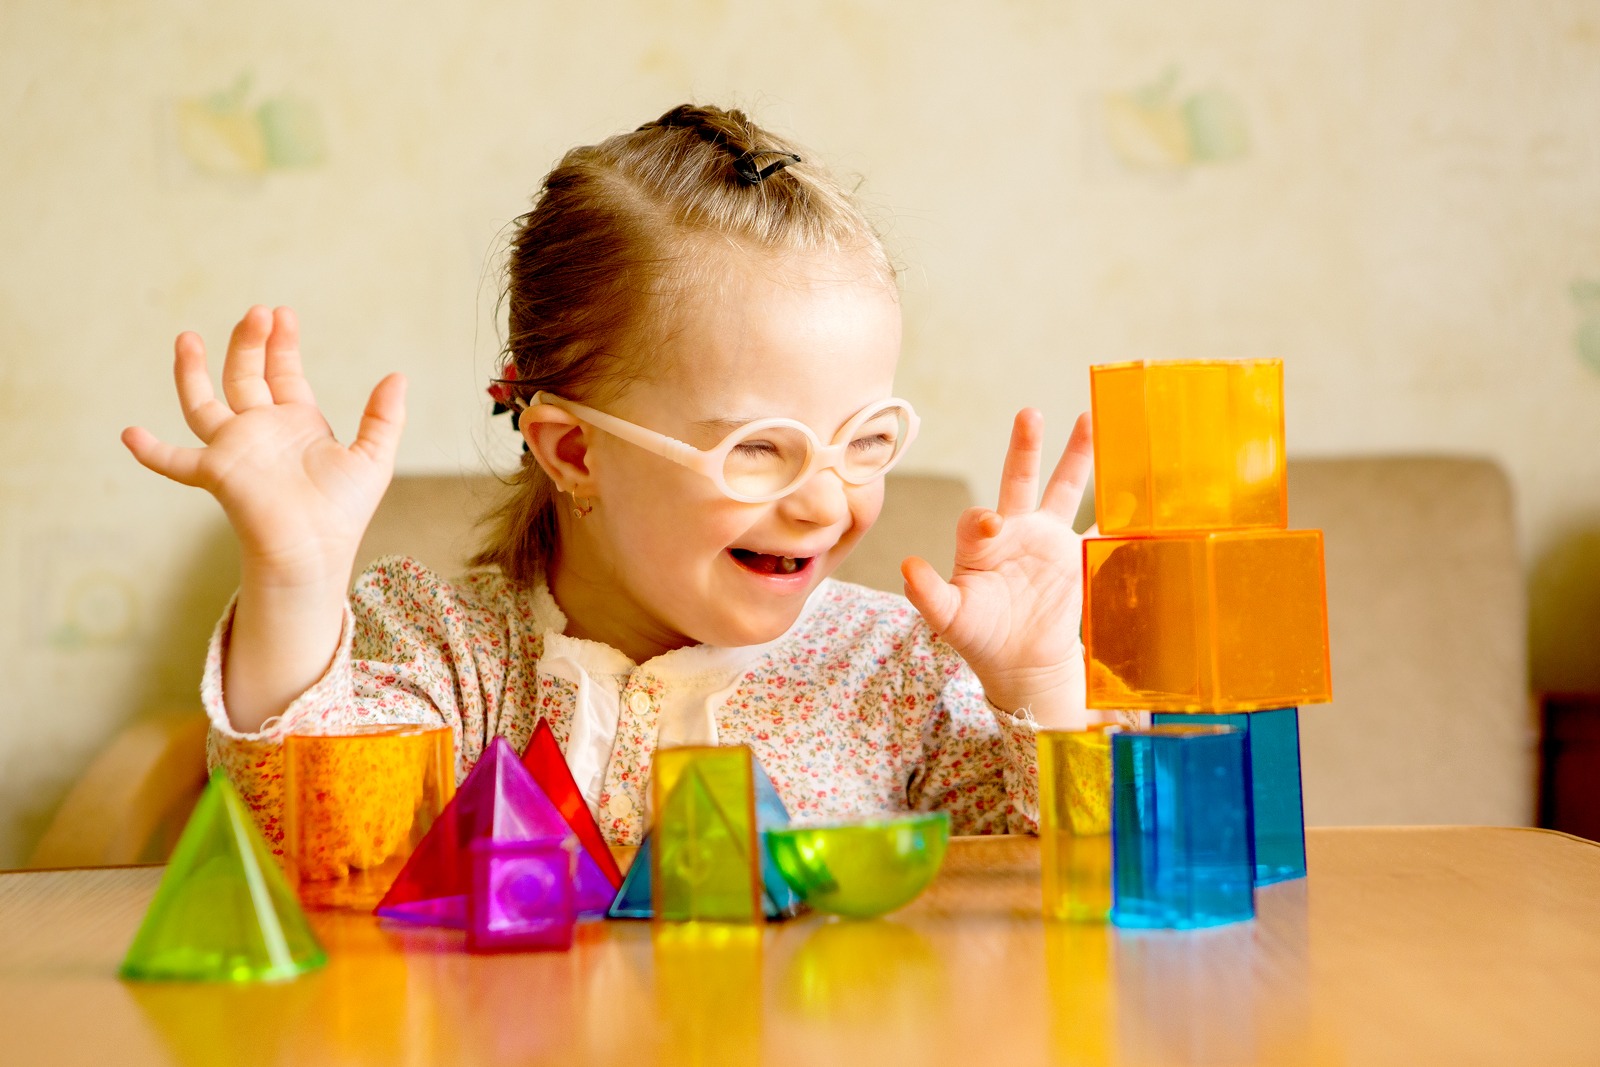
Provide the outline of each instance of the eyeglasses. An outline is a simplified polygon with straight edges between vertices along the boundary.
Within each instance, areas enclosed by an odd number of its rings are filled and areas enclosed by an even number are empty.
[[[788,418],[761,418],[733,429],[717,446],[704,451],[676,439],[578,403],[540,391],[532,397],[532,404],[552,404],[620,439],[697,472],[711,480],[724,495],[741,502],[759,503],[784,497],[820,469],[831,468],[848,484],[863,485],[887,473],[899,460],[916,435],[920,421],[909,403],[896,397],[873,403],[852,417],[829,445],[823,445],[810,426]]]

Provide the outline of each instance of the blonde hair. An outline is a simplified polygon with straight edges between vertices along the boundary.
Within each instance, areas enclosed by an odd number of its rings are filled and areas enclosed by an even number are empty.
[[[892,289],[896,275],[880,240],[854,200],[833,178],[784,140],[763,130],[740,111],[685,104],[631,132],[569,151],[545,179],[532,209],[518,219],[509,254],[504,300],[508,315],[501,381],[514,397],[525,399],[542,390],[573,399],[596,399],[642,377],[641,341],[671,295],[694,283],[696,271],[718,240],[759,251],[858,251]],[[557,489],[530,453],[525,452],[505,503],[484,519],[490,533],[472,564],[497,566],[514,583],[532,582],[557,547]]]

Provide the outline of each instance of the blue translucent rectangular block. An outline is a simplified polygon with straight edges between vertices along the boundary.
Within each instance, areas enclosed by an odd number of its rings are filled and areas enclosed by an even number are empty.
[[[1113,789],[1112,922],[1121,927],[1187,929],[1254,918],[1254,866],[1244,732],[1229,727],[1162,725],[1143,730],[1118,732],[1112,736]]]
[[[1160,713],[1153,716],[1154,723],[1232,726],[1245,732],[1254,826],[1255,884],[1261,886],[1307,876],[1305,845],[1302,784],[1297,708],[1290,707],[1250,713],[1224,714]]]

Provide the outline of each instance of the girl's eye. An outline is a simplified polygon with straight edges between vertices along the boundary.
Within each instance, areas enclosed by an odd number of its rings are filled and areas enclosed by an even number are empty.
[[[853,451],[863,452],[881,449],[889,449],[893,447],[894,439],[890,434],[877,434],[853,439],[850,446]]]
[[[759,440],[748,440],[739,442],[732,451],[743,456],[754,458],[765,458],[774,456],[778,454],[778,448],[771,442]]]

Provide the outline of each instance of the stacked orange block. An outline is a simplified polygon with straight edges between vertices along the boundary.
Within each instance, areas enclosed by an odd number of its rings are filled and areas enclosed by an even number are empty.
[[[1084,630],[1089,708],[1224,713],[1291,707],[1331,700],[1322,531],[1287,529],[1282,365],[1278,360],[1123,363],[1091,367],[1097,522],[1101,536],[1084,540]]]

